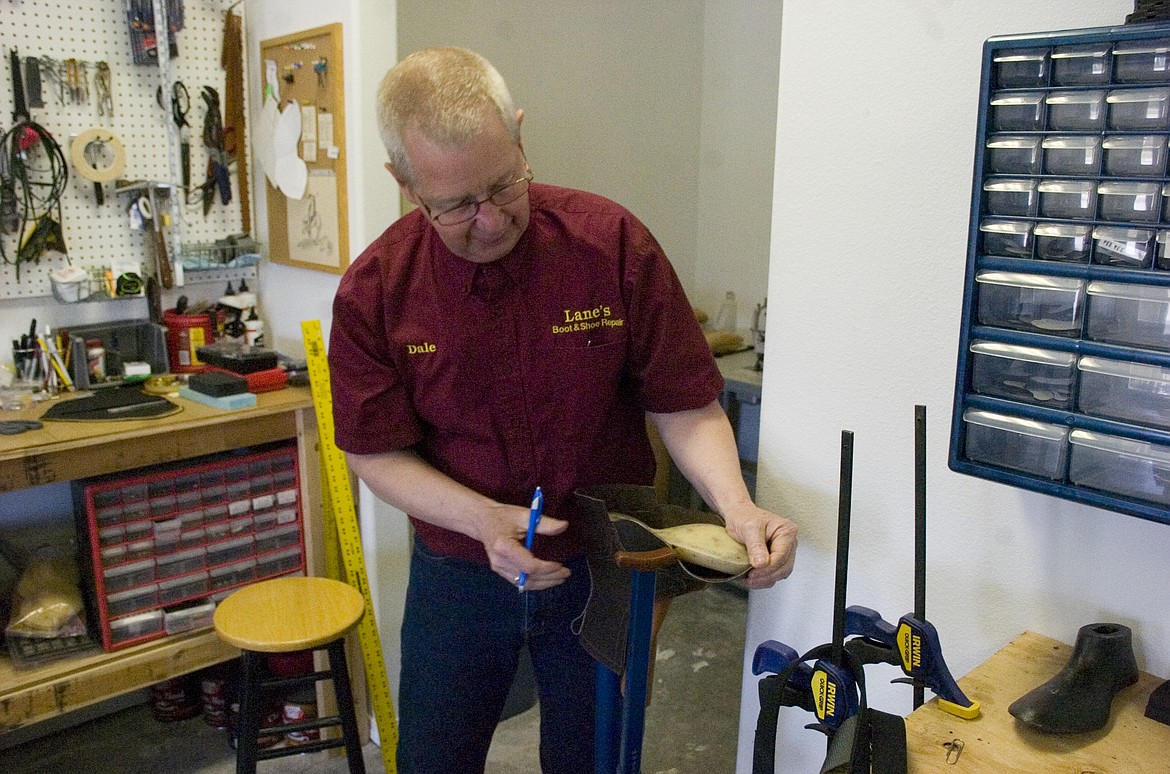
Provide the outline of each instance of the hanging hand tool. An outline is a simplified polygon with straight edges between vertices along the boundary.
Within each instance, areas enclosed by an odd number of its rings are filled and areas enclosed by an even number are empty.
[[[243,137],[246,125],[244,111],[245,102],[243,90],[245,81],[243,69],[244,53],[244,34],[242,17],[229,11],[225,20],[221,58],[221,65],[225,72],[224,110],[223,114],[225,137]],[[230,143],[228,153],[235,162],[241,219],[241,232],[249,235],[252,227],[251,220],[247,155],[246,144],[238,141]]]
[[[162,230],[161,217],[158,211],[158,205],[154,189],[150,188],[147,195],[139,199],[138,204],[139,211],[149,223],[154,245],[158,279],[164,289],[171,289],[174,285],[174,275],[166,243],[165,235]]]
[[[191,181],[190,156],[190,142],[187,129],[190,125],[187,118],[190,108],[190,96],[187,88],[181,80],[176,80],[171,85],[170,107],[171,117],[179,133],[180,148],[181,183],[184,191],[189,190]],[[164,109],[161,84],[156,93],[156,102]]]
[[[925,541],[926,407],[918,404],[915,408],[915,593],[914,612],[901,617],[897,627],[882,619],[878,612],[862,606],[851,606],[846,611],[846,635],[861,635],[845,645],[863,663],[887,663],[900,666],[915,686],[914,708],[923,704],[923,686],[928,687],[939,697],[939,708],[964,719],[972,719],[980,715],[979,703],[968,699],[954,680],[944,660],[937,630],[925,617],[925,586],[926,556]]]
[[[208,153],[208,165],[207,178],[203,186],[203,208],[205,217],[209,213],[214,193],[218,189],[221,203],[225,205],[231,201],[231,190],[228,166],[229,162],[225,147],[225,134],[220,109],[219,94],[213,87],[204,86],[200,95],[207,106],[203,131],[203,141]]]

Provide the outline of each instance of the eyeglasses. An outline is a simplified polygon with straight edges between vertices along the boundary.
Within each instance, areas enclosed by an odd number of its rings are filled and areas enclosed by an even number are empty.
[[[530,169],[523,176],[499,187],[485,197],[477,200],[460,204],[435,214],[420,198],[420,203],[430,219],[438,225],[447,226],[452,226],[461,224],[471,220],[476,216],[482,204],[488,202],[497,207],[502,207],[515,201],[528,192],[534,176]]]

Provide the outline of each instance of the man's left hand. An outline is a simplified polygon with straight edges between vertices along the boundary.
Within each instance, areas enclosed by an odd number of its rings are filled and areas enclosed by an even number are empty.
[[[788,577],[793,572],[797,545],[797,527],[794,522],[749,503],[735,509],[734,513],[723,513],[729,535],[745,545],[753,568],[745,578],[749,588],[767,588]]]

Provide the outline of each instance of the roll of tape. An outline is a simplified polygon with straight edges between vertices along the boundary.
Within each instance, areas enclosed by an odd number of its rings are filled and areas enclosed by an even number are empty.
[[[79,134],[73,141],[70,147],[71,160],[78,173],[85,179],[99,183],[108,182],[120,176],[125,168],[125,150],[120,140],[109,130],[98,128],[92,128]],[[94,142],[103,147],[108,146],[113,151],[113,158],[109,166],[99,169],[87,157],[86,151]]]

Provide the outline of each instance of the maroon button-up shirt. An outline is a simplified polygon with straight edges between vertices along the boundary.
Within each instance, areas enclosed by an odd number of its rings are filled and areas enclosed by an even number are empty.
[[[436,468],[461,483],[500,502],[527,506],[535,486],[542,485],[548,515],[570,517],[564,503],[576,487],[600,483],[650,484],[655,463],[645,429],[645,412],[673,412],[703,407],[718,397],[723,381],[674,270],[651,233],[627,210],[601,196],[533,183],[530,194],[531,222],[513,252],[494,263],[482,267],[451,254],[419,210],[404,216],[375,240],[349,268],[335,297],[329,351],[337,446],[352,453],[371,454],[411,447]],[[472,538],[411,518],[426,546],[439,553],[487,562],[483,546]],[[541,557],[561,560],[581,553],[579,539],[572,527],[560,536],[538,538],[534,551]]]

